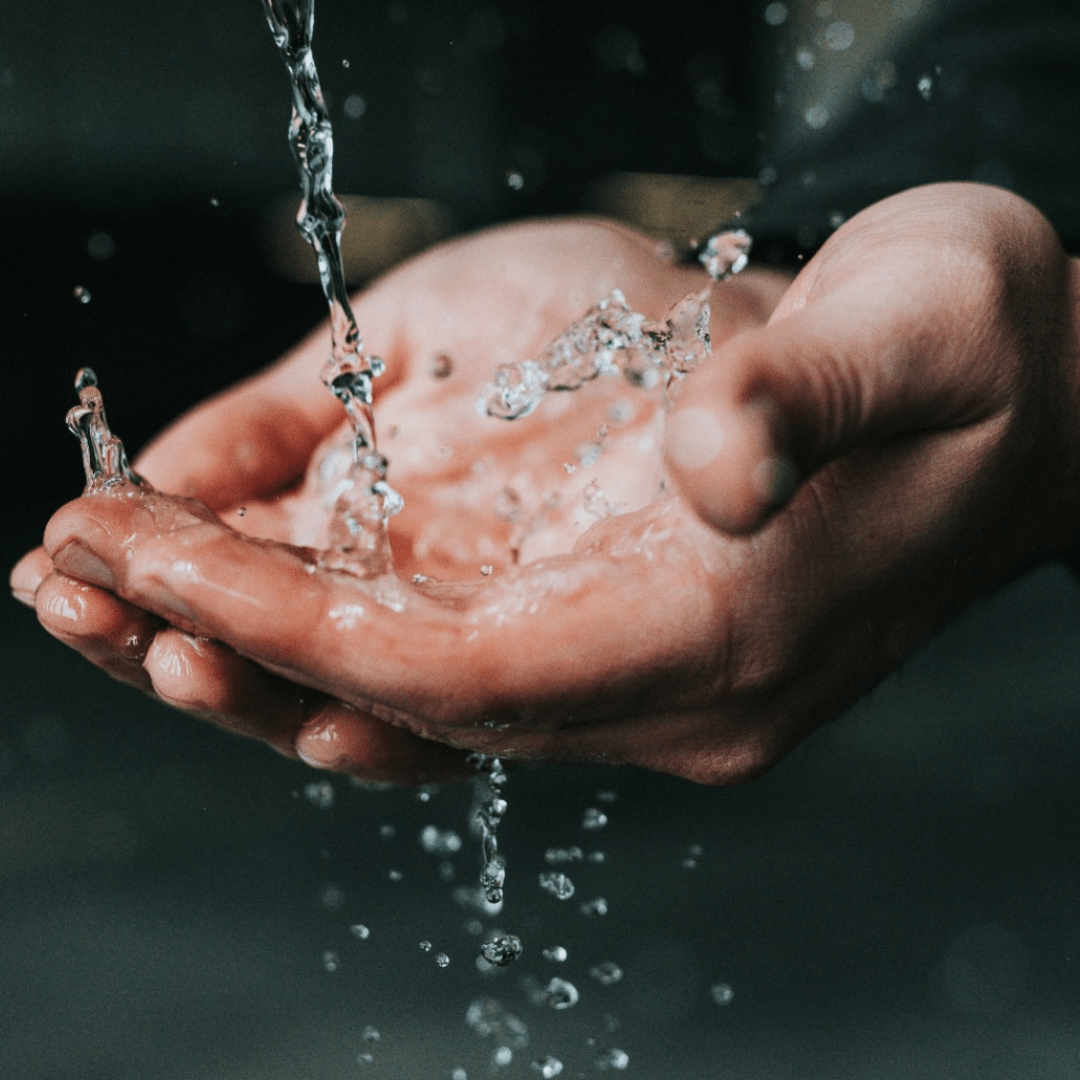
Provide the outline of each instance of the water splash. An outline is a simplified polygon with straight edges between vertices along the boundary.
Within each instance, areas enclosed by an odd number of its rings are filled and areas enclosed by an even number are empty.
[[[479,405],[482,412],[505,419],[518,419],[533,412],[548,391],[572,391],[601,375],[621,372],[628,383],[649,390],[660,386],[666,391],[669,384],[697,366],[710,354],[708,287],[677,302],[660,320],[650,321],[630,307],[621,291],[616,290],[552,340],[537,358],[499,366]]]
[[[320,282],[330,310],[331,354],[321,374],[324,383],[343,405],[352,426],[351,460],[345,459],[333,486],[332,513],[328,550],[319,558],[322,565],[369,578],[390,574],[393,569],[386,520],[404,506],[400,496],[386,483],[387,461],[378,451],[373,412],[373,380],[385,369],[381,359],[364,354],[361,336],[347,295],[340,245],[346,210],[332,189],[333,135],[312,52],[315,0],[263,0],[266,17],[292,83],[292,105],[288,140],[298,167],[302,197],[296,221],[298,230],[315,252]]]
[[[697,258],[713,281],[724,281],[744,270],[748,264],[752,246],[752,239],[746,231],[741,229],[722,231],[708,238]]]
[[[84,494],[92,494],[124,483],[149,488],[145,481],[131,469],[122,441],[111,432],[106,419],[102,395],[98,387],[96,373],[86,366],[78,371],[75,382],[80,404],[68,411],[66,418],[67,426],[80,441],[86,483]]]

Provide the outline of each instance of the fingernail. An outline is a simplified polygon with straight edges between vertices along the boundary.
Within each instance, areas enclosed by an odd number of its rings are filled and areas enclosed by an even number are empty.
[[[791,497],[797,486],[797,475],[794,467],[790,460],[783,456],[770,456],[760,461],[752,471],[751,482],[755,491],[769,506],[774,508],[784,505]]]
[[[58,569],[71,576],[90,584],[96,585],[110,590],[115,588],[116,580],[111,568],[95,554],[78,541],[72,540],[53,555],[53,560]]]
[[[296,752],[300,759],[310,766],[319,769],[331,769],[341,760],[340,737],[335,721],[323,719],[312,722],[301,729],[296,738],[295,745]]]
[[[669,420],[666,439],[667,453],[674,463],[686,469],[700,469],[710,464],[720,455],[728,441],[728,432],[722,420],[711,410],[698,406],[689,406],[674,413]]]

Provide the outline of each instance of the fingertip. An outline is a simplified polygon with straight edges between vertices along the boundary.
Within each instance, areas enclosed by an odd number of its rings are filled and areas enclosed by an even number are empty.
[[[763,399],[741,409],[695,403],[673,410],[668,423],[665,449],[668,466],[679,488],[701,518],[719,531],[737,535],[753,532],[790,498],[795,489],[797,472],[789,457],[778,449],[772,429],[773,406]]]
[[[52,563],[44,549],[39,547],[29,552],[20,559],[13,568],[9,577],[9,584],[13,597],[21,603],[31,608],[35,607],[35,595],[41,584],[52,571]]]

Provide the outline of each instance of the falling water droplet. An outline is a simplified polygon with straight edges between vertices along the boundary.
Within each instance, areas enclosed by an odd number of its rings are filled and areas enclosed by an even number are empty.
[[[445,953],[441,952],[436,955],[435,959],[436,965],[440,968],[446,968],[450,963],[450,957]]]
[[[441,830],[434,825],[429,824],[422,829],[420,836],[420,844],[424,851],[430,854],[443,856],[459,852],[462,847],[462,840],[459,834],[453,830]]]
[[[604,828],[608,822],[607,815],[597,808],[589,808],[584,811],[582,822],[582,829],[594,831]]]
[[[327,810],[333,806],[335,798],[335,790],[332,784],[327,781],[307,783],[303,789],[306,799],[319,809]]]
[[[541,1060],[533,1061],[531,1064],[532,1069],[538,1071],[544,1080],[549,1080],[560,1075],[563,1070],[563,1063],[558,1059],[550,1055]]]
[[[378,1043],[381,1039],[381,1033],[372,1025],[366,1025],[363,1030],[362,1037],[366,1042],[373,1043]]]
[[[488,962],[500,967],[506,966],[514,962],[522,955],[523,947],[521,940],[515,935],[501,935],[484,942],[481,946],[481,953]]]
[[[629,1055],[623,1050],[616,1048],[611,1048],[599,1056],[595,1062],[596,1067],[601,1070],[625,1070],[629,1063]]]
[[[590,970],[590,974],[596,981],[605,986],[612,985],[620,981],[623,976],[623,971],[617,964],[611,961],[604,961],[593,966]]]
[[[539,885],[546,891],[560,900],[566,900],[573,896],[575,889],[572,881],[568,876],[560,872],[549,872],[539,875]]]
[[[76,286],[73,290],[73,295],[76,301],[82,304],[88,304],[91,299],[91,294],[89,290],[82,286]]]
[[[601,897],[580,904],[580,909],[581,913],[589,916],[605,916],[608,912],[608,904],[605,898]]]
[[[543,950],[542,955],[546,960],[556,963],[561,963],[566,961],[568,954],[567,950],[561,946],[553,946]]]
[[[350,927],[350,933],[359,940],[367,940],[370,936],[370,930],[366,925],[360,924],[355,924]]]
[[[326,950],[322,955],[322,963],[325,970],[332,973],[338,970],[340,962],[338,954],[330,950]]]
[[[556,977],[551,979],[547,986],[540,994],[540,1000],[554,1010],[566,1010],[576,1005],[579,999],[579,993],[573,984],[563,979]]]
[[[419,942],[419,947],[422,951],[426,952],[430,952],[432,948],[432,943],[428,940],[424,939]]]
[[[545,851],[545,861],[552,865],[562,865],[574,861],[580,861],[583,857],[583,852],[580,847],[575,846],[567,848],[550,848]]]
[[[710,996],[714,1003],[721,1006],[727,1006],[733,999],[734,995],[734,991],[730,984],[723,982],[713,984],[710,989]]]

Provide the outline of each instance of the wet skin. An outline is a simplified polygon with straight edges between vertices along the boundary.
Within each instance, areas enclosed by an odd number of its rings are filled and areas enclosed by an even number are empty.
[[[192,412],[152,443],[135,465],[165,495],[121,487],[69,503],[49,523],[44,544],[13,571],[12,587],[50,631],[98,665],[169,703],[317,764],[373,779],[434,779],[462,771],[464,748],[521,758],[602,760],[648,767],[713,784],[749,779],[767,768],[809,732],[867,690],[970,600],[1068,547],[1078,536],[1078,273],[1041,216],[1023,201],[989,187],[945,185],[908,192],[871,208],[845,224],[797,278],[752,270],[713,290],[713,359],[688,378],[672,415],[616,379],[601,379],[573,395],[550,395],[533,416],[511,423],[481,417],[474,406],[495,365],[528,356],[617,285],[650,318],[703,283],[700,272],[664,263],[649,241],[617,226],[581,221],[513,226],[443,246],[394,271],[356,301],[367,346],[388,361],[375,406],[383,446],[407,506],[390,528],[401,584],[365,582],[315,563],[324,523],[314,470],[342,415],[316,377],[328,344],[317,334],[273,368]],[[600,519],[584,510],[582,492],[593,479],[621,512]],[[563,469],[606,422],[603,451],[594,466]],[[507,486],[519,496],[516,516],[494,512]],[[448,378],[431,373],[437,355],[453,358]],[[413,584],[414,573],[456,585]]]

